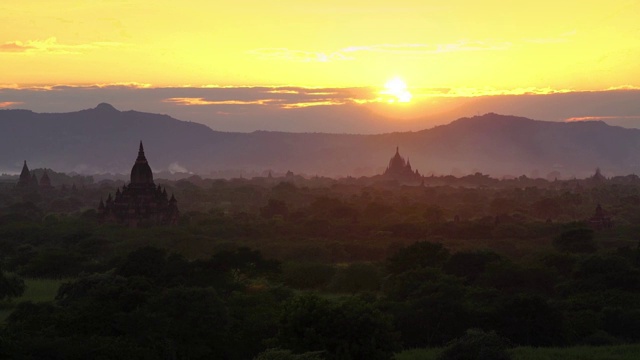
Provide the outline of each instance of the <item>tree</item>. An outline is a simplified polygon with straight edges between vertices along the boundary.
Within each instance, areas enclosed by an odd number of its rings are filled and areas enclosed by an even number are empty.
[[[532,346],[541,346],[562,345],[564,341],[562,313],[557,309],[551,306],[546,299],[536,295],[523,295],[521,294],[507,299],[501,306],[494,317],[498,319],[501,329],[500,333],[503,334],[516,344]]]
[[[592,229],[580,228],[566,231],[560,234],[553,242],[554,246],[561,252],[578,253],[593,253],[596,249],[596,245],[594,239],[594,233]]]
[[[420,241],[400,250],[396,253],[388,258],[386,262],[387,271],[393,274],[398,274],[408,270],[426,267],[439,267],[446,262],[449,257],[449,252],[442,244],[424,241]]]
[[[501,261],[500,255],[490,251],[462,251],[452,255],[444,266],[445,272],[449,274],[464,278],[467,282],[472,283],[484,273],[489,264]]]
[[[261,216],[267,219],[275,218],[275,216],[279,216],[282,218],[286,218],[289,213],[289,211],[286,203],[283,201],[275,199],[270,199],[267,205],[261,208],[260,207],[260,212]]]
[[[322,352],[309,352],[301,354],[293,354],[291,350],[283,349],[268,349],[258,355],[254,360],[323,360]]]
[[[20,278],[14,275],[7,275],[0,271],[0,300],[2,300],[20,296],[23,294],[26,287],[24,281]]]
[[[282,347],[297,353],[312,351],[324,351],[328,360],[339,359],[351,360],[360,359],[371,359],[376,360],[391,359],[394,353],[399,347],[397,336],[393,329],[391,318],[381,312],[372,305],[357,298],[350,298],[335,302],[312,295],[305,295],[291,300],[285,305],[280,322],[278,341]]]
[[[472,324],[473,316],[466,305],[467,289],[462,285],[462,280],[454,276],[442,274],[439,269],[427,268],[410,270],[395,276],[391,274],[384,287],[389,303],[390,311],[394,316],[396,327],[401,333],[403,344],[410,347],[439,346],[462,334]]]
[[[438,360],[507,360],[511,359],[510,354],[506,351],[509,345],[508,339],[501,337],[494,332],[487,332],[477,329],[469,329],[463,336],[451,342],[438,357]]]
[[[338,292],[352,293],[365,292],[374,292],[379,289],[381,281],[381,277],[379,269],[374,265],[366,263],[353,263],[343,268],[339,268],[329,286],[330,290]]]

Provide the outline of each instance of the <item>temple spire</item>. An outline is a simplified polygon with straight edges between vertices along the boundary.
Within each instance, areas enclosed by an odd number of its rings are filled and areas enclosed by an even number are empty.
[[[130,184],[153,184],[153,178],[152,171],[145,156],[142,141],[140,141],[139,152],[133,167],[131,171],[131,180]]]
[[[142,141],[140,141],[138,157],[137,156],[136,162],[147,162],[144,152],[143,144]]]
[[[27,165],[26,161],[25,159],[21,173],[19,177],[18,186],[23,187],[27,187],[30,183],[31,179],[31,175]]]

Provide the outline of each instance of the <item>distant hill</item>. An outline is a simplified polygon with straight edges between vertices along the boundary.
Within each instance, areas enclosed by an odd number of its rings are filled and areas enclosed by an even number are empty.
[[[640,157],[640,130],[609,126],[602,122],[585,122],[563,123],[538,121],[519,117],[494,114],[459,119],[449,124],[422,131],[373,135],[356,135],[270,132],[236,133],[219,132],[197,123],[181,121],[168,116],[134,111],[119,111],[108,104],[100,104],[96,108],[68,113],[36,113],[25,110],[0,110],[0,171],[19,171],[25,159],[31,167],[48,167],[57,171],[85,173],[128,173],[135,159],[139,140],[143,140],[148,159],[154,171],[188,171],[205,175],[224,170],[292,172],[312,175],[345,176],[371,175],[381,173],[398,145],[402,155],[410,159],[412,166],[424,174],[439,174],[480,172],[496,176],[538,173],[542,177],[553,171],[559,171],[563,177],[591,175],[597,166],[606,174],[639,173]]]

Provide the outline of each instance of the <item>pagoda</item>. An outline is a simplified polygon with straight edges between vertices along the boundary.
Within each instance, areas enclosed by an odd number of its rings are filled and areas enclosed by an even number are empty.
[[[613,221],[606,211],[602,207],[599,203],[596,208],[595,213],[592,217],[588,219],[588,224],[592,229],[596,230],[609,229],[613,227]]]
[[[159,185],[155,185],[151,169],[145,156],[142,142],[140,142],[138,155],[132,168],[129,184],[117,189],[114,196],[110,193],[106,201],[101,200],[98,209],[99,218],[105,222],[116,223],[132,227],[158,225],[176,225],[179,214],[176,200],[173,194],[169,198],[166,190]]]
[[[23,166],[22,171],[21,171],[17,185],[18,188],[27,188],[35,186],[33,185],[37,186],[37,181],[36,179],[34,183],[35,175],[34,173],[32,177],[32,175],[27,165],[27,163],[25,159]]]
[[[383,176],[403,181],[416,181],[422,178],[417,169],[413,171],[409,159],[405,160],[399,153],[399,147],[397,147],[395,155],[391,158]]]
[[[45,168],[42,176],[39,182],[39,185],[40,189],[48,190],[53,189],[50,178],[49,177],[46,169]]]

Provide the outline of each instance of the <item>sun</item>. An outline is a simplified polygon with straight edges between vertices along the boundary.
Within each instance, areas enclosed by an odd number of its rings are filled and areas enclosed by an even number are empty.
[[[387,100],[391,103],[396,102],[401,102],[405,103],[410,101],[412,99],[412,95],[407,89],[407,85],[402,79],[398,77],[394,77],[385,84],[385,91],[381,92],[384,94],[390,95],[394,98]]]

